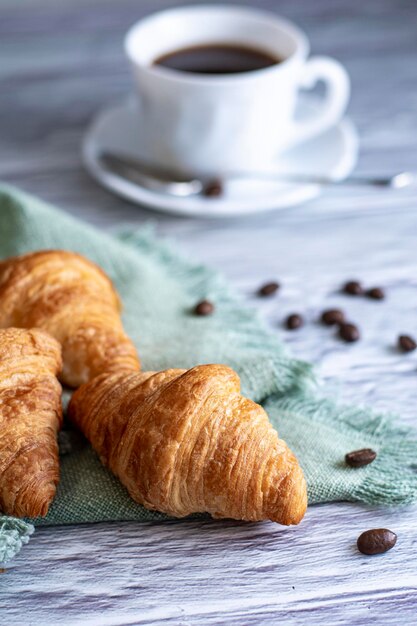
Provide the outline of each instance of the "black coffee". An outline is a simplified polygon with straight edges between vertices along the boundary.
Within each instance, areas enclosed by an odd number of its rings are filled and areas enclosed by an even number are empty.
[[[265,51],[258,49],[240,45],[226,44],[208,44],[180,49],[161,56],[155,60],[153,64],[179,71],[203,74],[229,74],[247,72],[267,68],[280,63],[281,60]]]

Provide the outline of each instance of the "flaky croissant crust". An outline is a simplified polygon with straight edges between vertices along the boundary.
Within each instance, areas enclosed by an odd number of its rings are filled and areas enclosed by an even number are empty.
[[[240,394],[240,382],[236,373],[224,365],[202,365],[187,371],[175,369],[161,372],[121,373],[102,375],[76,391],[69,406],[69,417],[86,435],[104,463],[119,477],[133,499],[150,509],[156,509],[179,518],[197,512],[207,512],[214,516],[256,521],[268,519],[284,524],[297,524],[303,517],[307,503],[306,486],[302,471],[295,457],[273,428],[263,408]]]
[[[62,347],[63,361],[62,381],[69,386],[75,387],[106,371],[138,370],[140,366],[135,347],[124,331],[120,317],[120,302],[111,282],[104,272],[96,265],[82,256],[72,252],[57,250],[46,250],[11,258],[0,263],[0,327],[43,328],[59,341]]]
[[[62,422],[61,387],[56,377],[62,366],[60,346],[56,340],[41,330],[28,330],[12,328],[0,331],[0,512],[21,517],[36,517],[45,515],[54,496],[59,478],[59,470],[57,434]]]

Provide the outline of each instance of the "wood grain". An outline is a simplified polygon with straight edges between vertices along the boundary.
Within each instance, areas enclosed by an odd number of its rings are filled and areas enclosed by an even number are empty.
[[[399,624],[399,614],[405,623],[411,623],[417,582],[413,552],[416,538],[412,528],[415,523],[415,511],[390,512],[344,504],[311,507],[301,527],[285,529],[271,523],[255,524],[210,521],[133,524],[109,524],[40,530],[4,577],[1,597],[11,623],[43,623],[47,611],[57,624],[215,624],[302,623],[321,624],[367,623],[370,618],[381,624]],[[357,537],[370,523],[374,525],[395,527],[399,537],[397,547],[387,554],[372,558],[358,554],[355,544]]]
[[[116,102],[130,90],[129,72],[122,53],[122,35],[131,23],[150,10],[176,5],[176,1],[150,0],[23,0],[2,0],[0,14],[0,177],[37,194],[107,230],[126,221],[136,226],[152,218],[161,234],[172,236],[189,255],[210,263],[224,272],[249,305],[255,306],[297,356],[314,361],[321,371],[328,394],[401,414],[404,421],[416,424],[417,354],[401,355],[394,349],[397,334],[406,332],[417,335],[417,190],[399,192],[331,189],[321,198],[299,209],[237,221],[197,221],[156,215],[115,198],[88,179],[79,162],[80,141],[90,119],[99,108]],[[0,623],[86,625],[159,624],[198,625],[253,624],[415,624],[417,612],[417,552],[416,507],[403,510],[372,509],[347,503],[311,507],[303,524],[295,529],[283,529],[273,524],[255,525],[206,521],[148,524],[107,524],[38,530],[28,546],[0,578]],[[350,113],[361,133],[361,153],[358,172],[386,173],[413,168],[417,160],[417,6],[413,0],[321,1],[259,0],[255,4],[273,9],[297,21],[310,35],[314,53],[334,55],[345,64],[351,76],[353,92]],[[363,341],[347,347],[335,339],[332,331],[315,323],[322,307],[340,305],[361,328]],[[386,526],[398,533],[398,545],[386,555],[366,558],[355,549],[356,537],[366,528]],[[342,297],[337,291],[344,280],[357,277],[369,285],[383,285],[387,291],[387,301],[380,302]],[[268,279],[277,279],[284,285],[277,297],[261,301],[252,296],[257,287]],[[293,310],[305,314],[309,324],[294,334],[282,329],[282,319]]]

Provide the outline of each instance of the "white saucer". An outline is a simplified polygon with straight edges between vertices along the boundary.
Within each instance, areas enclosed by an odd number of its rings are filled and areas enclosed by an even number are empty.
[[[131,100],[101,112],[94,120],[87,132],[83,144],[83,161],[90,174],[105,187],[119,196],[146,207],[175,214],[209,218],[230,217],[295,206],[317,197],[322,191],[322,186],[315,184],[291,184],[271,181],[235,180],[225,185],[224,194],[218,198],[209,198],[202,196],[176,197],[137,186],[110,173],[103,168],[98,158],[99,153],[104,150],[146,158],[145,154],[141,153],[141,134],[140,119],[135,103]],[[273,168],[280,172],[304,175],[322,175],[337,180],[345,179],[355,167],[358,151],[358,140],[355,127],[347,118],[319,136],[289,151],[277,158]],[[300,118],[310,114],[317,106],[313,101],[301,100],[299,107]]]

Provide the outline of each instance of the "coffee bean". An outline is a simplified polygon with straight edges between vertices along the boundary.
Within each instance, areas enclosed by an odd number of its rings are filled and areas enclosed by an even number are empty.
[[[400,335],[398,339],[398,346],[401,350],[405,352],[409,352],[413,351],[417,348],[417,344],[415,340],[410,336],[406,335]]]
[[[290,315],[286,318],[285,324],[287,329],[290,330],[295,330],[303,326],[304,322],[304,321],[301,315],[295,313]]]
[[[358,295],[362,295],[364,290],[360,282],[352,280],[345,283],[342,290],[346,294],[355,296]]]
[[[365,466],[373,462],[377,455],[375,451],[371,449],[360,449],[351,452],[345,455],[346,464],[353,468],[357,468]]]
[[[268,282],[259,288],[258,293],[258,295],[262,297],[269,296],[277,292],[280,287],[279,283],[275,282]]]
[[[213,179],[206,184],[203,190],[203,194],[207,197],[218,197],[222,195],[224,191],[222,181],[219,179]]]
[[[369,555],[380,554],[389,550],[395,546],[397,539],[397,535],[390,530],[381,528],[382,529],[371,529],[362,533],[357,540],[357,546],[359,551],[364,554]]]
[[[346,342],[350,343],[358,341],[360,337],[360,333],[358,327],[351,323],[342,323],[339,328],[338,334],[340,338]]]
[[[342,324],[345,320],[345,315],[343,311],[339,309],[330,309],[324,311],[321,316],[321,322],[326,325],[329,326]]]
[[[385,293],[382,288],[378,287],[374,287],[369,289],[366,291],[366,296],[372,299],[379,300],[383,300],[385,297]]]
[[[203,300],[196,305],[194,309],[194,313],[197,315],[202,316],[206,316],[212,314],[214,311],[214,306],[211,302],[207,300]]]

